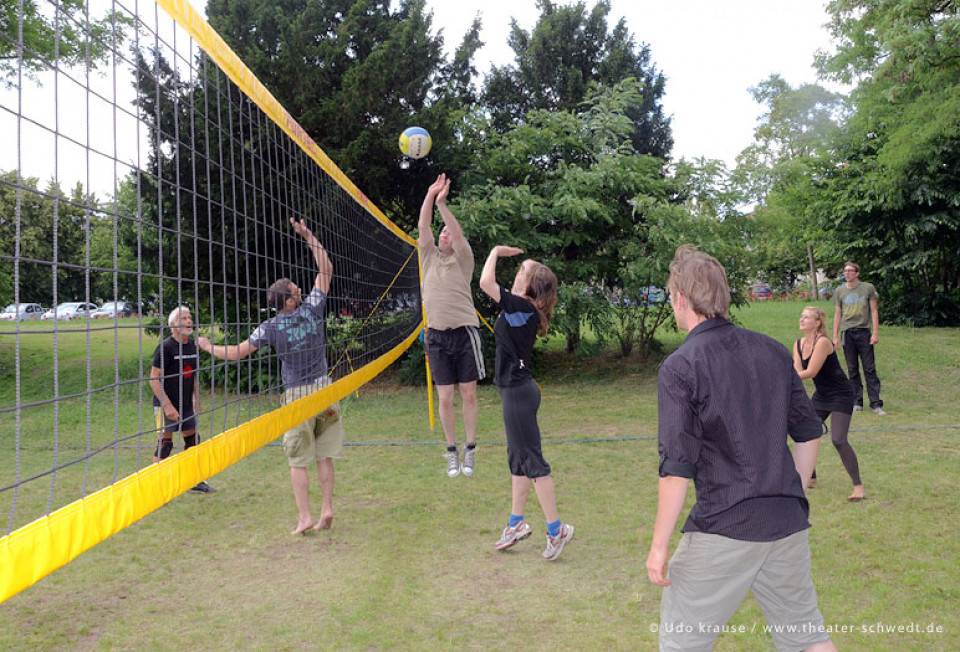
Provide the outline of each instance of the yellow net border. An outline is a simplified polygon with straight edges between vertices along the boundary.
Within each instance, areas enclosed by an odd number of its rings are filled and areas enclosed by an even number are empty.
[[[286,431],[352,393],[386,369],[415,341],[424,324],[422,320],[414,331],[401,343],[376,360],[317,392],[220,434],[159,464],[151,465],[99,491],[72,503],[19,529],[0,539],[0,602],[5,601],[104,540],[152,512],[205,479],[221,471],[274,440]],[[332,161],[253,74],[188,1],[156,0],[157,4],[174,18],[235,84],[331,177],[363,207],[402,240],[415,247],[417,242],[401,230],[378,209]]]

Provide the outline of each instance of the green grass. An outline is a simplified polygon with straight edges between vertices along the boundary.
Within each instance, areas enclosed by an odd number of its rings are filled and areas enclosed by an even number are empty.
[[[657,507],[656,360],[618,359],[608,353],[582,362],[562,356],[557,338],[549,343],[540,379],[547,396],[540,410],[546,457],[553,464],[561,515],[577,526],[577,536],[555,565],[540,561],[544,525],[534,496],[526,509],[536,535],[505,554],[491,550],[509,509],[509,486],[498,397],[493,387],[480,387],[480,444],[476,476],[451,480],[444,477],[439,432],[428,431],[425,389],[396,387],[380,378],[344,406],[348,440],[364,443],[393,442],[407,445],[351,446],[337,466],[336,517],[333,530],[301,537],[288,535],[296,517],[284,456],[277,446],[261,450],[210,480],[221,491],[211,496],[185,494],[0,606],[0,647],[7,649],[255,648],[448,649],[494,647],[656,649],[650,626],[659,620],[660,589],[650,584],[643,569]],[[813,572],[822,611],[828,625],[857,628],[833,637],[842,650],[960,649],[960,583],[956,571],[960,542],[954,534],[960,467],[959,428],[930,428],[960,424],[955,402],[960,379],[959,330],[883,328],[876,357],[889,417],[856,414],[851,433],[869,498],[861,504],[846,503],[850,483],[833,448],[825,441],[818,465],[819,485],[811,494]],[[756,304],[737,313],[740,322],[789,344],[796,336],[801,303]],[[770,638],[757,631],[720,637],[717,650],[772,650]],[[762,613],[748,597],[730,624],[762,629]],[[858,628],[885,626],[940,626],[943,633],[869,633]],[[10,467],[8,439],[1,433],[0,473],[7,479]],[[668,351],[680,344],[683,335],[668,333],[662,338]]]

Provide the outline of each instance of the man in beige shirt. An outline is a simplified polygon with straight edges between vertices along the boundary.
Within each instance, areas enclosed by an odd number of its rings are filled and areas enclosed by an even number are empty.
[[[427,321],[425,347],[439,398],[439,413],[447,444],[446,456],[448,477],[454,478],[462,472],[469,477],[473,474],[478,410],[476,392],[477,381],[485,377],[484,363],[479,334],[479,323],[474,306],[471,285],[475,259],[457,220],[446,205],[451,182],[442,173],[428,190],[421,208],[419,219],[419,246],[423,276],[423,298]],[[466,441],[461,464],[455,437],[454,387],[459,384]],[[435,204],[445,225],[436,244],[431,227]]]

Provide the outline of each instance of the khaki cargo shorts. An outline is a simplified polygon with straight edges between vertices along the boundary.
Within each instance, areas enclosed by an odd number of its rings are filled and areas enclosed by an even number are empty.
[[[283,445],[290,467],[303,468],[325,458],[341,458],[343,449],[344,432],[341,416],[340,402],[336,402],[283,435]],[[326,383],[318,382],[313,384],[292,388],[284,392],[282,402],[286,405],[322,388]]]

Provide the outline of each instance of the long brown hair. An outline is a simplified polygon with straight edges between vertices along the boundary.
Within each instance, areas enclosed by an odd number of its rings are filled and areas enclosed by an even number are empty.
[[[546,336],[558,298],[558,281],[553,271],[545,265],[531,259],[525,261],[527,265],[526,276],[527,285],[524,294],[533,304],[539,313],[540,321],[537,333],[541,336]]]

